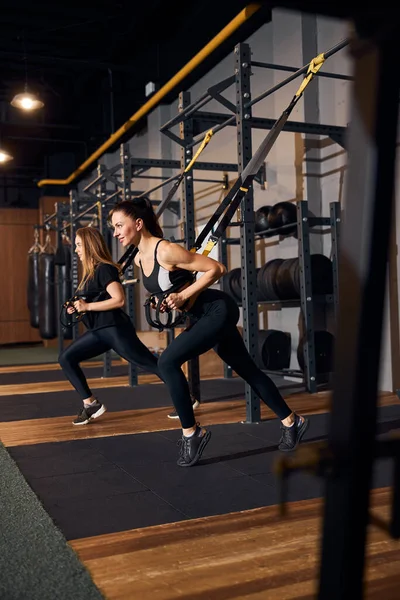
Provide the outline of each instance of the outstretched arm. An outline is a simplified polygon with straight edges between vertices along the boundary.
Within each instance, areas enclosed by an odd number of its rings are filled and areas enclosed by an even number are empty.
[[[169,295],[166,302],[169,307],[173,309],[179,308],[191,298],[209,287],[227,272],[223,264],[213,259],[200,254],[190,252],[177,244],[168,242],[160,245],[158,253],[158,260],[165,268],[169,268],[173,267],[190,271],[203,273],[203,275],[192,284],[178,293],[173,293]]]

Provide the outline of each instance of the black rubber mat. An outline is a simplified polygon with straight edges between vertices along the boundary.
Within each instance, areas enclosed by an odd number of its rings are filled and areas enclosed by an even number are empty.
[[[75,415],[81,406],[81,402],[76,392],[72,390],[61,392],[49,392],[41,394],[15,394],[7,396],[0,396],[0,432],[2,422]],[[102,403],[106,404],[108,412],[163,407],[172,407],[172,401],[169,393],[164,383],[156,384],[143,384],[133,387],[126,386],[120,387],[94,389],[95,394]],[[239,399],[244,397],[244,382],[241,378],[201,380],[201,402],[208,402]],[[284,390],[283,395],[286,397],[297,391],[297,388],[289,388]],[[278,387],[282,385],[287,386],[288,382],[281,379],[274,379]]]
[[[7,396],[0,396],[0,422],[66,416],[75,414],[81,406],[81,402],[76,392],[72,390],[61,392],[51,392],[40,394],[15,394]],[[152,384],[143,384],[133,387],[126,386],[111,388],[102,388],[94,391],[101,402],[105,403],[109,411],[119,411],[153,407],[172,407],[172,401],[165,385],[161,383],[156,385]],[[237,399],[244,397],[244,381],[239,378],[226,379],[205,380],[201,382],[201,401],[205,402]],[[284,390],[285,397],[299,390],[295,388]],[[281,378],[275,380],[278,386],[288,384]]]
[[[1,422],[75,415],[81,406],[81,402],[76,392],[72,390],[63,392],[52,392],[40,394],[17,394],[10,396],[0,396],[0,433],[1,431]],[[159,385],[149,384],[132,387],[127,386],[121,387],[98,389],[95,394],[101,402],[106,404],[108,411],[120,411],[144,408],[172,407],[172,401],[169,393],[165,385],[161,383]],[[221,379],[201,381],[201,394],[202,402],[228,400],[244,397],[244,381],[238,378],[225,380]]]
[[[278,420],[274,419],[258,424],[236,424],[211,426],[212,438],[204,453],[201,463],[193,468],[183,469],[176,465],[178,432],[171,431],[16,447],[8,449],[25,477],[67,539],[73,539],[199,517],[221,514],[276,504],[279,498],[277,480],[273,471],[275,461],[279,454],[277,444],[280,433]],[[288,500],[294,501],[322,496],[324,487],[321,481],[304,473],[297,473],[290,479]],[[379,409],[379,432],[383,433],[400,427],[400,405]],[[329,414],[310,416],[311,425],[306,435],[308,441],[318,441],[326,435],[329,422]],[[374,488],[391,485],[392,473],[390,459],[375,462]]]

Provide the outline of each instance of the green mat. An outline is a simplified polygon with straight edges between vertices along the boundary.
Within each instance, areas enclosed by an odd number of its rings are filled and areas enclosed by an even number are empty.
[[[16,464],[0,441],[0,600],[104,600],[104,597],[94,583],[88,571],[57,528],[20,472]]]
[[[4,346],[0,348],[0,366],[28,365],[33,364],[58,363],[58,348],[46,348],[39,346],[6,347]],[[88,360],[98,361],[103,359],[103,354]],[[112,350],[111,355],[112,359],[118,358],[118,355]]]

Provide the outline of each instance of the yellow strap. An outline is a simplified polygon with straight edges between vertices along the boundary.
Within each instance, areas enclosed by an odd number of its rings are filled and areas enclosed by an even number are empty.
[[[211,128],[206,134],[206,135],[197,151],[193,157],[184,170],[185,173],[189,171],[201,153],[207,145],[209,142],[213,134],[213,130]]]
[[[240,187],[240,190],[246,192],[248,191],[248,188]]]
[[[216,244],[216,242],[209,240],[206,245],[201,255],[208,256]]]
[[[304,90],[313,78],[316,73],[320,70],[325,61],[325,55],[322,53],[310,61],[307,73],[302,83],[294,96],[299,97],[304,91]]]

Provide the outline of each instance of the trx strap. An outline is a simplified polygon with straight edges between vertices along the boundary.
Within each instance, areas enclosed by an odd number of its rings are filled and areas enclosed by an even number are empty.
[[[195,253],[199,250],[208,236],[208,240],[202,254],[207,257],[218,242],[230,223],[241,202],[245,197],[259,170],[284,127],[291,113],[308,85],[322,66],[325,60],[325,54],[320,54],[310,62],[306,76],[288,106],[277,120],[251,159],[203,229],[197,238],[190,252]],[[171,289],[163,295],[156,308],[156,320],[151,319],[150,312],[150,306],[155,299],[151,297],[145,305],[146,319],[151,326],[161,330],[165,328],[171,328],[182,322],[186,317],[184,309],[175,323],[169,318],[164,324],[159,321],[160,306],[169,294],[176,290]],[[175,190],[183,178],[183,171],[180,181],[175,184]],[[218,223],[216,230],[209,236],[213,228]],[[213,133],[211,129],[206,137]]]
[[[82,312],[75,311],[72,313],[67,312],[68,308],[74,308],[74,302],[81,300],[85,301],[90,300],[91,302],[104,300],[105,291],[100,289],[91,291],[90,293],[87,292],[77,293],[69,299],[61,306],[59,318],[61,324],[64,329],[70,328],[76,326],[82,319],[86,313]]]
[[[162,205],[167,205],[175,194],[180,185],[183,180],[185,175],[192,169],[196,161],[205,148],[208,144],[213,134],[212,128],[207,133],[198,149],[186,167],[182,171],[169,192]]]
[[[146,319],[148,324],[161,332],[165,329],[171,329],[181,324],[186,320],[187,316],[184,310],[179,310],[178,314],[174,320],[172,310],[165,306],[166,321],[162,322],[160,318],[162,305],[170,294],[175,292],[179,292],[182,287],[182,283],[177,286],[173,286],[167,291],[156,294],[153,294],[148,297],[144,305]],[[155,318],[153,319],[151,315],[151,310],[155,309]],[[184,309],[183,305],[182,309]]]
[[[229,225],[235,213],[250,187],[259,170],[269,153],[275,142],[285,125],[292,111],[303,94],[307,86],[322,66],[325,60],[324,54],[320,54],[311,61],[306,75],[302,83],[288,106],[274,124],[266,137],[261,144],[252,158],[239,176],[237,180],[225,197],[199,235],[190,251],[197,252],[201,247],[203,243],[212,230],[215,224],[219,221],[217,228],[214,233],[210,236],[202,254],[206,256],[211,252]]]

